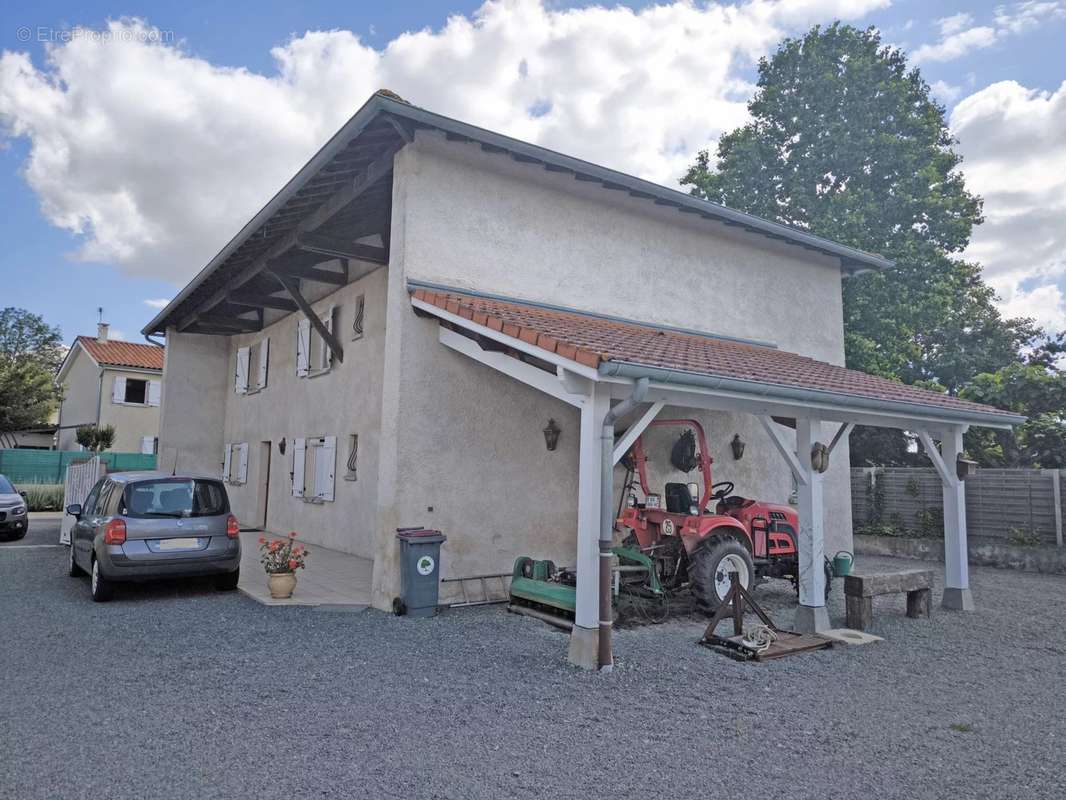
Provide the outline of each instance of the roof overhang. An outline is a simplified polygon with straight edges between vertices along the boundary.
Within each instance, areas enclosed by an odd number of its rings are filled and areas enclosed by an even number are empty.
[[[375,93],[305,165],[142,330],[145,335],[161,333],[177,319],[188,321],[190,308],[209,281],[224,287],[229,281],[248,280],[247,267],[291,236],[301,217],[305,219],[327,208],[330,196],[317,188],[325,180],[323,176],[341,178],[347,174],[336,166],[361,138],[381,137],[386,129],[396,136],[395,144],[381,151],[389,159],[412,138],[418,128],[438,131],[451,140],[477,144],[486,152],[504,154],[521,163],[572,176],[576,180],[595,184],[689,214],[839,259],[845,274],[891,267],[894,263],[885,258],[825,239],[805,231],[756,217],[676,190],[419,108],[382,92]],[[211,296],[217,305],[220,296],[218,290]]]
[[[528,335],[528,329],[490,319],[484,319],[458,305],[443,306],[415,295],[410,299],[416,311],[441,321],[440,341],[447,346],[571,404],[580,405],[591,383],[610,387],[611,396],[621,400],[631,394],[633,385],[643,377],[649,380],[649,400],[677,406],[737,411],[765,417],[808,419],[911,430],[924,430],[935,436],[949,430],[975,426],[1006,429],[1025,421],[1023,416],[973,404],[966,408],[946,408],[931,404],[874,398],[853,394],[747,380],[661,367],[621,360],[605,360],[594,363],[579,351],[574,354],[561,347],[545,348],[541,336]]]

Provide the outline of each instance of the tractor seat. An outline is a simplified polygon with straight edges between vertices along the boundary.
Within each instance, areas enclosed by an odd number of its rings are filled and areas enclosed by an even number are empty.
[[[683,483],[665,483],[665,493],[666,511],[669,513],[688,514],[694,502],[687,485]]]

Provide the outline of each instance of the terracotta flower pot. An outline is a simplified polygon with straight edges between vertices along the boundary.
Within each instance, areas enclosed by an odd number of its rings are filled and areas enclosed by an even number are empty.
[[[286,599],[290,598],[296,586],[297,580],[296,576],[294,572],[268,574],[268,586],[272,599]]]

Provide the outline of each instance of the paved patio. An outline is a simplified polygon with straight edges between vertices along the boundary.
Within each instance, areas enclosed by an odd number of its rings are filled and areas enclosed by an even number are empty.
[[[370,604],[373,561],[301,541],[308,551],[307,567],[297,573],[298,583],[291,599],[278,600],[270,597],[266,575],[259,561],[259,537],[281,538],[275,534],[250,531],[241,533],[242,557],[239,590],[263,605],[328,606],[366,606]]]

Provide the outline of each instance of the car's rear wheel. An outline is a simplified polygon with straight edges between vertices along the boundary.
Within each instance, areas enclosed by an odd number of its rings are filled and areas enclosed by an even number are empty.
[[[751,556],[744,544],[729,536],[725,536],[706,543],[694,554],[690,575],[692,591],[701,607],[708,613],[713,614],[725,600],[731,588],[732,574],[736,574],[742,586],[750,590],[755,572]]]
[[[215,578],[215,588],[219,591],[232,591],[236,589],[239,582],[240,572],[239,569],[221,576]]]
[[[112,599],[113,595],[113,584],[102,575],[99,565],[99,561],[94,559],[92,563],[91,580],[90,585],[92,598],[94,602],[106,602]]]
[[[68,573],[70,577],[79,577],[85,574],[83,569],[78,565],[75,559],[75,551],[73,543],[69,546]]]

